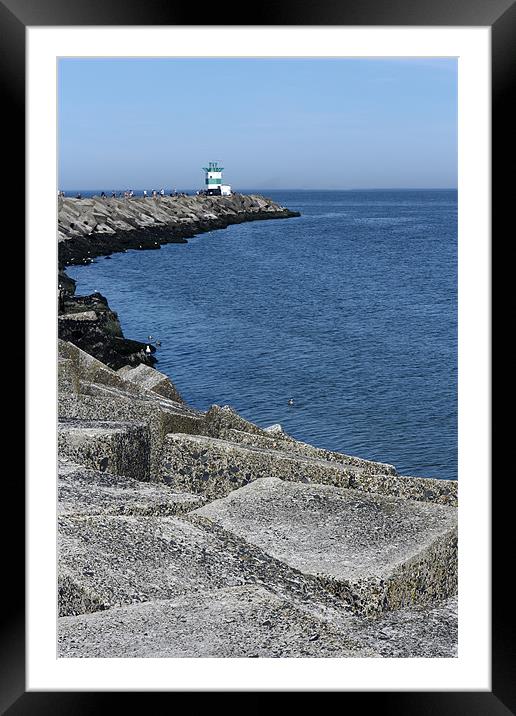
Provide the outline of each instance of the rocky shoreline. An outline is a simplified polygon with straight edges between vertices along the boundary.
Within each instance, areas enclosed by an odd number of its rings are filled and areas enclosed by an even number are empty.
[[[457,482],[399,475],[394,466],[318,448],[296,440],[277,425],[264,429],[246,420],[229,407],[213,405],[206,413],[187,406],[170,379],[148,364],[155,357],[121,336],[119,321],[101,294],[78,298],[63,272],[59,328],[58,452],[59,584],[58,656],[63,657],[448,657],[457,655]],[[90,235],[84,231],[91,220],[71,221],[68,207],[60,218],[61,243],[72,242],[60,254],[62,271],[67,263],[91,261],[92,251],[107,250],[110,234],[101,226]],[[76,211],[90,211],[96,202],[82,206],[65,200]],[[264,208],[257,205],[256,219]]]

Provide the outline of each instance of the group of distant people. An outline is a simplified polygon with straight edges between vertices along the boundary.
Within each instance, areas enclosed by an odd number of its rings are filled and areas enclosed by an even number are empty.
[[[134,195],[134,191],[132,190],[128,190],[123,192],[118,193],[113,191],[111,194],[112,199],[113,198],[119,198],[117,197],[124,198],[129,198],[133,196]],[[101,198],[107,198],[107,195],[103,190],[100,195]]]
[[[111,192],[111,198],[132,198],[134,195],[134,190],[130,189],[123,192]],[[153,189],[150,195],[154,198],[163,197],[167,194],[163,188],[159,191]],[[169,196],[174,197],[182,196],[180,197],[188,196],[187,192],[179,192],[175,189],[170,192]],[[147,190],[143,190],[142,195],[144,199],[150,196]],[[106,192],[102,191],[99,198],[108,199]],[[65,197],[65,192],[59,189],[58,193],[58,197]],[[80,199],[83,197],[79,192],[74,198]],[[197,195],[207,193],[203,191],[196,191]]]

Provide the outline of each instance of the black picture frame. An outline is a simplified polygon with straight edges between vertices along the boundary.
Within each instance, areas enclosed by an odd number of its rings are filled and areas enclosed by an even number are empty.
[[[497,234],[502,248],[502,228],[510,232],[514,189],[502,169],[511,161],[515,120],[510,100],[516,41],[516,0],[360,0],[347,4],[324,0],[315,3],[282,1],[263,5],[226,2],[222,5],[180,7],[164,0],[87,0],[80,4],[59,0],[0,0],[0,68],[5,122],[4,141],[14,148],[14,159],[4,171],[4,196],[9,195],[9,212],[18,217],[12,230],[20,241],[14,241],[24,263],[25,250],[23,241],[25,206],[24,192],[19,190],[25,183],[25,31],[28,26],[175,25],[299,25],[424,26],[490,26],[492,35],[492,196],[493,236]],[[501,716],[516,714],[516,646],[513,599],[507,580],[512,574],[512,501],[509,494],[511,476],[507,470],[492,481],[493,518],[492,523],[492,691],[408,692],[344,692],[345,706],[350,706],[358,698],[357,708],[376,708],[383,713],[414,716],[427,714]],[[15,716],[26,714],[95,714],[120,706],[121,692],[27,692],[25,684],[24,487],[19,467],[12,467],[4,481],[4,505],[9,507],[9,519],[3,518],[3,575],[6,580],[0,626],[0,712]],[[511,285],[508,263],[492,256],[492,269],[498,286]],[[494,338],[506,300],[502,292],[492,295],[492,325]],[[510,366],[499,356],[492,364],[492,375],[510,375]],[[502,443],[502,424],[497,422],[497,432],[492,434],[492,455]],[[152,695],[147,692],[130,692],[133,707]],[[498,406],[494,381],[492,387],[492,411]],[[18,338],[15,370],[20,370],[20,342]],[[18,297],[15,310],[18,316],[24,301]]]

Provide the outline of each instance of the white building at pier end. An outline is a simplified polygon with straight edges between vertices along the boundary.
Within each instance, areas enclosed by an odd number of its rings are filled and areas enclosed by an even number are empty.
[[[205,174],[205,190],[208,195],[231,195],[231,186],[222,183],[222,172],[224,168],[220,166],[218,161],[208,162],[208,167],[203,167]]]

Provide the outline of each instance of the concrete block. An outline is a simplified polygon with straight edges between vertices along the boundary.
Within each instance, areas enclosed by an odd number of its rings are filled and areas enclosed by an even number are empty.
[[[60,422],[58,426],[58,454],[81,465],[105,472],[121,475],[144,481],[150,479],[150,430],[145,424],[108,421],[104,422],[99,421],[78,421]]]
[[[77,374],[82,382],[91,383],[97,383],[120,388],[133,394],[137,394],[137,388],[131,383],[126,381],[117,372],[70,342],[59,339],[58,343],[59,357],[63,359],[67,359],[73,362]]]
[[[205,417],[205,434],[216,438],[244,444],[250,447],[260,447],[288,452],[313,459],[339,463],[347,466],[359,468],[370,474],[397,475],[395,467],[391,465],[363,459],[337,452],[315,447],[297,440],[285,433],[276,425],[263,429],[248,421],[243,418],[229,406],[212,405]]]
[[[133,368],[122,373],[123,378],[146,390],[152,391],[175,402],[184,403],[184,401],[171,380],[164,374],[145,364],[141,364]]]
[[[184,514],[204,504],[205,500],[202,496],[185,493],[175,493],[167,486],[138,481],[125,476],[89,469],[74,463],[60,461],[58,465],[58,513],[62,515],[129,515],[156,516]]]
[[[164,441],[161,462],[158,468],[159,479],[178,490],[203,494],[212,500],[221,497],[253,480],[271,476],[290,481],[325,484],[353,488],[357,490],[452,505],[457,505],[457,482],[422,478],[408,478],[395,475],[384,475],[372,474],[359,465],[317,459],[300,453],[282,451],[274,439],[257,435],[253,436],[253,444],[223,440],[205,436],[176,434],[167,435]],[[230,431],[231,436],[235,437],[237,431]]]
[[[358,468],[366,474],[391,475],[397,475],[395,467],[391,465],[368,460],[320,448],[298,441],[282,432],[266,429],[263,434],[256,434],[230,428],[220,430],[218,437],[226,440],[244,445],[274,450],[322,461],[340,464],[350,468]]]
[[[414,604],[433,604],[456,593],[457,589],[457,511],[453,507],[321,485],[286,482],[275,478],[257,479],[240,489],[193,512],[192,517],[199,516],[214,521],[224,529],[257,546],[268,554],[307,575],[316,576],[324,587],[348,603],[356,613],[368,616]]]
[[[335,463],[330,463],[276,451],[236,444],[210,437],[179,434],[166,435],[163,445],[163,454],[160,469],[160,479],[178,491],[185,491],[203,494],[212,499],[226,495],[231,491],[256,479],[273,476],[286,480],[323,483],[341,486],[348,486],[350,477],[358,469]]]
[[[82,393],[78,395],[61,392],[58,396],[58,414],[60,420],[107,421],[138,422],[146,424],[149,428],[151,441],[150,448],[151,480],[157,481],[162,452],[162,445],[166,434],[177,431],[184,433],[196,433],[202,429],[203,421],[202,415],[193,410],[167,400],[157,395],[149,398],[149,393],[143,398],[127,395],[124,391],[106,386],[80,384]],[[90,394],[85,394],[86,389]]]
[[[170,600],[121,607],[102,612],[60,618],[58,625],[58,653],[60,657],[116,658],[121,657],[144,658],[166,657],[171,658],[245,658],[262,657],[269,658],[322,657],[345,658],[377,656],[372,648],[363,648],[359,642],[335,629],[329,624],[297,609],[290,603],[261,586],[241,586],[181,597]]]

